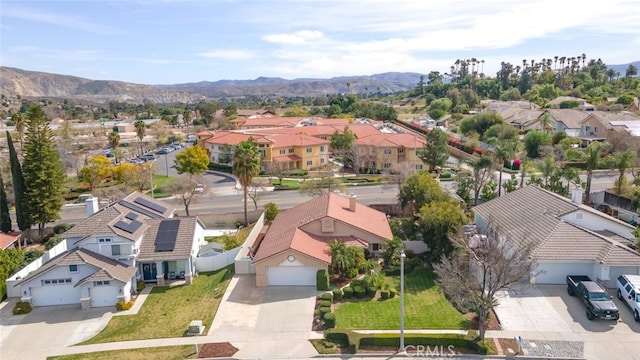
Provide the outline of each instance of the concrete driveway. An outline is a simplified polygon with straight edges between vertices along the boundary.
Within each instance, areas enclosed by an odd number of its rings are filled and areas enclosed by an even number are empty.
[[[627,359],[640,360],[640,354],[637,350],[640,343],[640,322],[635,322],[631,312],[626,305],[621,302],[614,296],[614,301],[620,310],[621,320],[617,322],[602,320],[589,321],[586,317],[584,305],[577,298],[569,296],[564,285],[537,285],[501,298],[496,313],[503,327],[503,336],[511,337],[519,335],[526,339],[572,342],[584,344],[584,359]],[[609,295],[615,295],[612,290]]]
[[[16,300],[4,301],[0,313],[0,356],[3,360],[14,359],[44,359],[52,353],[57,353],[63,348],[91,338],[104,328],[113,314],[112,308],[98,308],[87,311],[81,311],[79,305],[65,305],[34,308],[31,313],[23,315],[13,315],[11,311]]]
[[[307,358],[318,354],[308,340],[313,336],[311,331],[315,302],[315,298],[318,293],[314,287],[271,287],[259,289],[255,287],[255,276],[247,275],[236,275],[232,280],[222,300],[208,335],[212,336],[215,341],[229,341],[239,348],[239,352],[234,357],[251,359],[280,357],[293,358]]]

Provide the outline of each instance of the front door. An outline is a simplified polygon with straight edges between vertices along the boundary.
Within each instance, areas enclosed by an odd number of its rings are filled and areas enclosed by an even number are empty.
[[[145,282],[152,281],[156,281],[157,272],[156,263],[145,263],[147,264],[143,264],[143,279]]]

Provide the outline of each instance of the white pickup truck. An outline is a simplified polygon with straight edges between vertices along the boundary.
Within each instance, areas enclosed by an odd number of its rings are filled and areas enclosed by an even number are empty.
[[[627,303],[633,313],[634,319],[635,321],[640,322],[640,275],[620,275],[617,280],[617,297],[621,300]]]

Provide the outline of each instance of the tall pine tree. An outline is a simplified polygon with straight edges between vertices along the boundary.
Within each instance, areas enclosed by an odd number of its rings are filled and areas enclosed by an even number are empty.
[[[7,233],[11,232],[12,228],[8,204],[7,197],[4,186],[4,182],[2,176],[0,176],[0,232]]]
[[[53,138],[53,134],[47,123],[45,114],[41,106],[32,106],[27,113],[27,130],[24,145],[23,176],[27,187],[24,200],[31,214],[30,218],[33,224],[38,224],[40,239],[42,237],[45,224],[58,219],[63,200],[65,173]]]
[[[11,169],[14,193],[14,199],[16,211],[16,218],[18,227],[20,231],[29,230],[32,224],[30,217],[30,213],[24,198],[26,190],[23,173],[21,167],[10,133],[7,130],[7,139],[9,150],[10,165]]]

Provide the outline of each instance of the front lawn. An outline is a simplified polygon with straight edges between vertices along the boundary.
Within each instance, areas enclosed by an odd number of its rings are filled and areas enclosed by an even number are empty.
[[[454,308],[434,282],[434,275],[432,271],[421,267],[410,274],[405,275],[405,329],[469,329],[469,323],[460,312]],[[345,329],[399,329],[399,312],[400,300],[398,295],[392,299],[384,300],[374,300],[346,301],[342,302],[335,311],[336,317],[336,328]],[[399,276],[386,277],[386,281],[393,282],[396,289],[400,289]]]
[[[181,345],[179,346],[171,346],[152,348],[146,348],[122,350],[110,351],[104,351],[78,354],[58,356],[47,357],[47,360],[77,360],[88,359],[99,360],[122,359],[133,360],[160,359],[172,360],[193,359],[199,357],[194,352],[194,345]]]
[[[209,330],[214,316],[224,293],[233,274],[233,265],[214,272],[201,273],[196,277],[191,285],[171,287],[154,287],[137,315],[119,316],[114,316],[103,331],[94,337],[80,344],[83,345],[110,342],[161,338],[180,337],[185,336],[190,320],[202,320],[206,327],[205,331]]]

